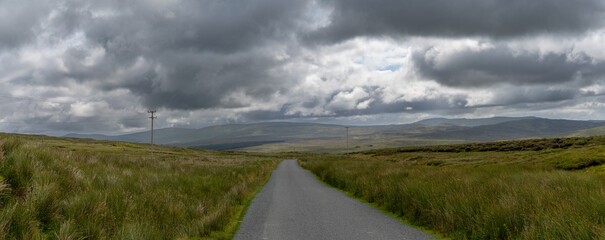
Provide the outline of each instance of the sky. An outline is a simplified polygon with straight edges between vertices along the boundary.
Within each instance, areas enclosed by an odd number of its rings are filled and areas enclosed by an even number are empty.
[[[73,132],[86,133],[118,134],[149,130],[149,109],[157,110],[156,128],[175,127],[198,128],[217,124],[283,121],[330,123],[351,125],[402,124],[433,117],[474,118],[501,116],[531,116],[585,120],[605,118],[605,1],[599,0],[327,0],[123,0],[87,1],[83,0],[0,0],[0,131],[59,135]]]

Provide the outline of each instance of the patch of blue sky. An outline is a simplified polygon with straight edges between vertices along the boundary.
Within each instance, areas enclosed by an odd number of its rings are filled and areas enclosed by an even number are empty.
[[[378,68],[378,70],[383,71],[389,71],[393,72],[398,70],[399,69],[404,65],[402,64],[391,64],[393,65],[389,65]]]

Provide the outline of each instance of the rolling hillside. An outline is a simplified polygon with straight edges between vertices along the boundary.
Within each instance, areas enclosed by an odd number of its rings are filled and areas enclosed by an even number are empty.
[[[206,149],[223,150],[234,149],[271,143],[309,139],[327,138],[340,137],[345,135],[345,126],[337,125],[306,123],[272,122],[267,123],[245,124],[237,124],[213,126],[200,129],[170,128],[158,129],[154,131],[154,142],[158,144],[201,148]],[[150,141],[150,131],[116,136],[108,136],[96,134],[69,134],[65,137],[93,138],[91,139],[145,143]],[[352,136],[364,135],[386,131],[396,131],[415,128],[419,125],[413,124],[405,125],[356,126],[350,126],[349,135]]]
[[[536,119],[536,117],[493,117],[491,118],[482,118],[474,119],[460,118],[456,119],[440,118],[435,118],[423,120],[416,122],[419,124],[431,126],[441,125],[443,124],[459,126],[472,127],[486,125],[492,125],[512,121],[528,119]]]
[[[443,131],[417,135],[419,137],[437,139],[458,139],[472,141],[487,141],[508,140],[528,138],[532,138],[551,137],[559,135],[563,133],[605,126],[603,122],[584,121],[562,120],[558,120],[535,118],[533,119],[528,119],[512,121],[491,125],[486,125],[462,129],[448,130]]]
[[[563,134],[560,136],[565,137],[585,137],[596,136],[605,135],[605,126],[603,127],[599,127],[587,129],[580,130],[569,133]]]
[[[583,136],[598,135],[599,127],[605,126],[605,122],[589,121],[556,120],[531,117],[496,117],[480,119],[429,119],[410,124],[397,125],[351,126],[349,132],[350,147],[358,150],[402,146],[428,145],[450,143],[479,142],[531,138],[573,136]],[[320,151],[324,152],[339,151],[346,151],[345,137],[345,126],[338,125],[306,123],[272,122],[263,123],[220,125],[197,129],[173,128],[155,129],[155,143],[159,144],[217,150],[225,150],[238,149],[254,151],[290,151],[295,148],[299,151]],[[69,137],[82,137],[95,139],[144,143],[149,142],[150,131],[116,136],[76,134],[65,135]]]
[[[444,124],[431,126],[416,124],[413,128],[394,130],[389,130],[366,135],[349,137],[349,145],[347,149],[344,137],[306,140],[295,142],[273,143],[245,148],[246,151],[275,152],[284,151],[337,152],[357,151],[400,146],[439,145],[443,144],[477,142],[483,142],[535,138],[570,136],[577,136],[570,133],[595,136],[600,135],[598,131],[603,129],[598,126],[605,126],[604,122],[590,121],[557,120],[537,118],[529,118],[525,119],[509,121],[491,125],[482,125],[473,127],[457,126]],[[467,122],[458,122],[462,124],[470,124]]]

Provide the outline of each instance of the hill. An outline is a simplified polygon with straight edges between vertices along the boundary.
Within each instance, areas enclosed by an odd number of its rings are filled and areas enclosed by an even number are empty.
[[[392,147],[434,145],[458,143],[481,142],[536,138],[568,136],[570,132],[579,131],[586,134],[592,129],[599,126],[605,126],[605,123],[596,121],[584,121],[558,120],[538,118],[528,118],[520,120],[514,120],[491,125],[483,125],[472,127],[458,126],[445,124],[430,126],[431,125],[413,124],[405,129],[392,129],[371,134],[349,137],[349,148],[347,148],[344,137],[325,139],[313,139],[294,142],[273,143],[245,148],[246,151],[258,151],[263,152],[286,151],[337,152],[359,151]]]
[[[345,126],[341,125],[309,123],[269,122],[249,124],[234,124],[213,126],[199,129],[173,128],[156,129],[154,133],[155,137],[154,142],[158,144],[216,150],[228,150],[237,149],[251,151],[291,151],[338,152],[353,150],[366,150],[387,147],[427,145],[455,143],[493,141],[532,138],[595,135],[598,127],[605,126],[605,121],[585,121],[559,120],[530,117],[496,117],[477,119],[450,119],[440,118],[423,120],[412,124],[365,126],[349,126],[349,138],[350,148],[346,149]],[[150,142],[150,131],[116,136],[74,134],[65,135],[69,137],[82,137],[105,140],[145,143]]]
[[[306,123],[278,122],[263,122],[265,123],[241,124],[233,124],[212,126],[199,129],[171,128],[155,129],[154,134],[154,142],[158,144],[200,148],[204,149],[223,150],[236,149],[267,144],[330,138],[339,138],[345,136],[345,125]],[[381,133],[388,135],[402,135],[399,133],[426,133],[429,128],[446,124],[457,126],[475,126],[517,120],[523,118],[499,117],[494,118],[472,119],[453,119],[439,118],[429,119],[410,124],[363,126],[349,126],[349,136],[360,136]],[[150,141],[150,131],[114,136],[109,136],[98,134],[81,134],[73,133],[64,136],[66,137],[89,138],[99,140],[106,140],[144,143]]]
[[[106,135],[100,134],[85,134],[71,133],[63,136],[63,137],[72,138],[85,138],[99,140],[109,140],[113,138],[114,137]]]
[[[486,125],[492,125],[512,121],[530,119],[535,119],[536,117],[527,116],[529,117],[503,117],[481,118],[475,119],[459,118],[455,119],[441,118],[435,118],[427,119],[416,122],[416,123],[424,125],[433,126],[445,124],[450,125],[472,127]]]
[[[576,131],[569,133],[563,134],[560,136],[565,137],[585,137],[596,136],[605,135],[605,127],[597,127],[595,128],[585,129]]]
[[[158,144],[217,150],[226,150],[279,142],[338,137],[344,136],[346,133],[345,126],[340,125],[305,123],[275,122],[264,122],[266,123],[244,124],[236,124],[212,126],[200,129],[170,128],[158,129],[154,131],[154,142]],[[81,137],[102,140],[122,141],[142,143],[150,141],[150,131],[115,136],[76,134],[69,134],[65,137]],[[418,125],[410,124],[405,125],[356,126],[349,127],[349,136],[365,135],[383,131],[394,131],[414,128]]]
[[[536,118],[528,119],[512,121],[491,125],[485,125],[461,129],[457,129],[418,135],[417,137],[440,139],[461,139],[469,141],[487,141],[508,140],[528,138],[533,138],[552,137],[563,133],[598,127],[605,126],[604,122],[564,120],[559,120]]]
[[[199,134],[198,134],[196,129],[178,128],[165,128],[161,129],[154,129],[154,143],[165,145],[173,145],[178,146],[181,142],[193,141],[199,138]],[[137,133],[122,135],[111,137],[110,140],[117,141],[121,141],[142,143],[146,143],[150,142],[150,131],[146,131]]]

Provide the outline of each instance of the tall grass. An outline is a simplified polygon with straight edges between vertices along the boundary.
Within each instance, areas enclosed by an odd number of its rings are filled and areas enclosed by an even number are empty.
[[[251,198],[256,190],[264,183],[277,164],[277,158],[265,156],[251,156],[235,153],[218,153],[158,146],[155,160],[148,159],[145,148],[135,144],[78,141],[65,139],[46,140],[44,146],[25,137],[2,135],[3,141],[0,157],[0,239],[167,239],[218,236],[228,237],[229,234],[216,234],[222,232],[231,231],[243,204]]]
[[[548,163],[539,160],[524,164],[492,164],[489,158],[493,155],[486,154],[486,161],[470,165],[447,165],[441,166],[411,165],[404,162],[376,160],[365,156],[361,160],[359,156],[318,155],[301,159],[300,164],[311,171],[327,183],[383,208],[414,224],[438,231],[454,239],[605,239],[605,179],[603,175],[592,174],[582,171],[564,171],[542,166]],[[568,151],[581,151],[581,149],[573,149]],[[560,151],[551,154],[560,155]],[[453,156],[460,153],[450,153]]]

